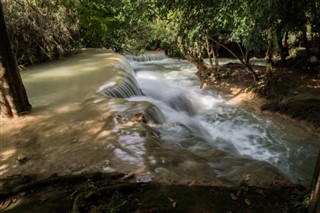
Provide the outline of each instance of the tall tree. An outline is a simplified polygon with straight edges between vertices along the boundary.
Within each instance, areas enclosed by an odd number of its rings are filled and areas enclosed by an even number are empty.
[[[73,7],[72,8],[68,8],[60,3],[60,1],[36,0],[20,0],[18,1],[7,1],[3,2],[3,8],[6,22],[7,30],[10,40],[12,49],[15,57],[18,64],[31,64],[42,63],[49,60],[53,60],[73,53],[80,43],[73,38],[78,35],[79,29],[78,19]]]
[[[219,0],[215,1],[204,0],[204,1],[179,0],[175,1],[163,0],[158,0],[156,4],[159,9],[159,13],[162,14],[165,18],[169,19],[177,33],[176,38],[179,43],[180,50],[185,57],[186,58],[193,63],[196,64],[200,72],[204,71],[206,73],[210,72],[214,73],[219,69],[216,69],[218,48],[222,48],[226,50],[240,61],[246,68],[246,70],[252,74],[254,81],[258,81],[258,75],[250,66],[247,53],[251,50],[257,48],[256,41],[254,45],[248,41],[258,40],[262,36],[257,36],[249,38],[244,37],[245,33],[249,34],[253,29],[256,33],[258,31],[252,27],[250,28],[246,27],[248,21],[247,17],[240,17],[235,15],[243,14],[243,10],[238,9],[242,4],[235,4],[234,1],[228,0],[223,1]],[[229,42],[236,42],[239,44],[239,48],[243,56],[239,56],[234,49],[228,47]],[[209,58],[209,63],[203,60],[204,56]],[[244,50],[241,46],[246,45]],[[215,59],[216,65],[212,64]],[[242,27],[239,27],[240,23]]]
[[[2,3],[0,1],[0,54],[2,63],[0,67],[0,84],[1,100],[0,104],[1,108],[1,112],[7,117],[19,116],[23,112],[25,112],[31,109],[31,106],[28,99],[26,91],[21,78],[20,74],[18,70],[17,64],[12,51],[8,35],[2,7]]]
[[[308,213],[318,213],[320,210],[320,153],[318,153],[318,156],[313,178],[312,183],[312,187],[310,200],[309,209]]]

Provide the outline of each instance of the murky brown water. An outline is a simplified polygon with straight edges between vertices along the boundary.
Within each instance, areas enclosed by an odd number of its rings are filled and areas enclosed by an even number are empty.
[[[119,60],[119,56],[109,51],[100,49],[90,49],[69,58],[29,68],[21,74],[34,111],[29,115],[10,121],[1,119],[0,168],[0,173],[2,177],[18,174],[33,174],[50,175],[54,173],[65,174],[99,168],[99,164],[104,165],[108,156],[108,152],[101,152],[106,136],[115,137],[109,129],[112,129],[112,118],[107,105],[103,103],[95,104],[100,97],[96,92],[97,88],[117,73],[115,65]],[[17,156],[26,156],[28,160],[23,166],[16,163]]]

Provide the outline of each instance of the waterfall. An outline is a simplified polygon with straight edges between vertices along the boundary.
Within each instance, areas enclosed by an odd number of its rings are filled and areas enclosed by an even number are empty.
[[[135,74],[130,64],[126,59],[125,57],[121,57],[116,67],[119,71],[117,75],[109,81],[107,82],[98,89],[99,92],[107,96],[115,97],[120,98],[127,98],[133,96],[138,96],[142,95],[141,91],[135,77]]]
[[[157,53],[148,54],[138,55],[125,55],[126,58],[131,61],[143,62],[150,61],[158,60],[162,60],[167,58],[166,54],[163,52],[159,52]]]
[[[171,174],[183,177],[199,178],[199,173],[206,180],[213,178],[225,181],[240,181],[245,175],[250,174],[250,178],[259,182],[270,181],[278,174],[283,177],[289,176],[292,181],[300,181],[306,185],[310,180],[316,157],[315,146],[309,144],[318,141],[311,136],[306,135],[298,129],[287,124],[283,125],[269,119],[262,118],[238,107],[230,105],[214,91],[204,91],[199,88],[199,80],[195,75],[196,67],[186,61],[166,58],[164,53],[138,56],[128,56],[121,58],[117,66],[119,73],[110,81],[101,86],[99,91],[108,96],[120,98],[125,98],[126,102],[119,100],[119,104],[113,104],[113,111],[121,112],[125,115],[135,115],[141,112],[149,122],[142,124],[157,134],[157,145],[143,146],[148,141],[142,141],[137,156],[137,162],[144,158],[144,164],[153,171],[150,172],[164,177]],[[133,137],[134,135],[125,131],[123,138]],[[129,147],[135,149],[137,140]],[[309,146],[300,142],[304,140],[308,141]]]

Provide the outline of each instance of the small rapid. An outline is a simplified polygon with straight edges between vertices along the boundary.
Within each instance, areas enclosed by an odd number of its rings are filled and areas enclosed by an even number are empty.
[[[136,78],[143,95],[128,98],[129,101],[143,101],[152,103],[157,106],[164,116],[164,121],[160,124],[151,126],[159,132],[159,140],[163,143],[176,148],[182,149],[201,159],[204,164],[215,171],[220,178],[230,179],[240,170],[246,170],[246,166],[263,162],[278,169],[285,176],[294,182],[309,185],[311,180],[318,150],[318,139],[292,123],[256,114],[231,104],[221,96],[218,92],[210,90],[200,90],[199,81],[195,74],[197,68],[187,61],[167,58],[161,58],[161,60],[152,60],[156,57],[151,57],[150,60],[136,60],[129,58],[132,66],[136,72]]]

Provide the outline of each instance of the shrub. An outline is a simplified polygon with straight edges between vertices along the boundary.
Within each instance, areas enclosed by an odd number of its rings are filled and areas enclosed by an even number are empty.
[[[9,35],[14,53],[17,59],[18,64],[33,64],[50,60],[61,57],[68,54],[73,51],[76,45],[73,40],[73,35],[78,32],[78,19],[75,13],[71,10],[61,5],[54,4],[54,1],[42,1],[20,0],[18,1],[6,1],[3,5]]]

